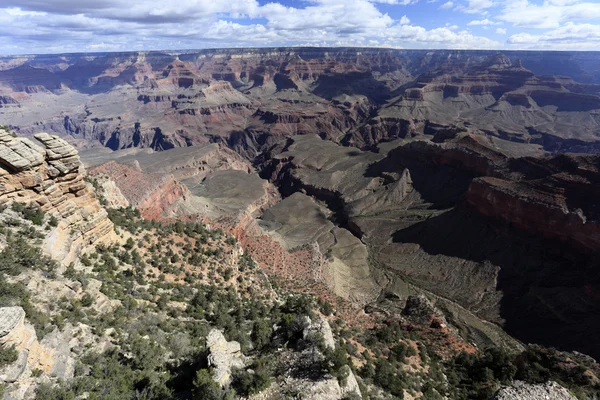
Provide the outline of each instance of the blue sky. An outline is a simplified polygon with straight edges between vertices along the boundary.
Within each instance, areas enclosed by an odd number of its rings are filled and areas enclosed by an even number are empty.
[[[15,54],[204,48],[218,47],[279,46],[363,46],[409,48],[503,49],[600,50],[600,0],[295,0],[180,0],[176,1],[118,0],[0,0],[0,54]]]

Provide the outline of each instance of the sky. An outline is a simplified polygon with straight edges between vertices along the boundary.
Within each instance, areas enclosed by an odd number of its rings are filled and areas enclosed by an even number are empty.
[[[354,46],[410,48],[581,50],[600,50],[600,0],[278,0],[274,1],[248,0],[0,0],[0,54],[14,54],[218,48],[227,47],[316,46]]]

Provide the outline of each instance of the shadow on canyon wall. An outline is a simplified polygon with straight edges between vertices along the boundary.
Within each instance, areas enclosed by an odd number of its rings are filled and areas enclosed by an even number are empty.
[[[404,229],[396,231],[391,237],[394,243],[417,243],[426,252],[433,255],[439,254],[477,262],[489,261],[500,268],[497,289],[503,292],[501,307],[501,316],[505,321],[503,329],[525,343],[536,343],[558,347],[565,350],[577,350],[596,357],[600,357],[600,344],[590,338],[600,337],[600,320],[597,316],[600,311],[600,262],[592,257],[578,252],[561,243],[529,235],[515,229],[509,225],[475,214],[464,205],[460,205],[455,208]]]

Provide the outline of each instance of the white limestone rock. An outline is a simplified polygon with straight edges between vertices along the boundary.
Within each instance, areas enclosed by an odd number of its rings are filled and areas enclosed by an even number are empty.
[[[308,318],[307,325],[303,331],[303,337],[306,341],[315,335],[321,335],[324,340],[324,344],[326,348],[335,349],[335,342],[331,328],[327,320],[319,317],[316,321],[312,322]]]
[[[541,384],[530,384],[516,380],[511,386],[501,388],[494,399],[499,400],[576,400],[576,398],[570,394],[568,390],[557,383],[552,381]]]
[[[239,343],[235,341],[228,342],[220,330],[214,329],[209,332],[206,340],[208,348],[210,352],[208,359],[209,366],[213,368],[213,379],[222,386],[228,386],[231,382],[231,371],[235,368],[243,368],[245,365],[244,357],[241,351],[241,347]]]
[[[18,138],[14,137],[7,131],[0,129],[0,163],[15,172],[26,170],[41,165],[45,159],[45,151],[27,138]]]

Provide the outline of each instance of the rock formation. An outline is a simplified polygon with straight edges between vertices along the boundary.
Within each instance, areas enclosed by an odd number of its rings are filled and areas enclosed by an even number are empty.
[[[129,204],[139,209],[146,218],[154,219],[192,214],[210,214],[214,217],[241,212],[255,213],[271,203],[278,197],[274,189],[253,174],[251,165],[234,152],[217,144],[210,144],[157,152],[135,151],[124,150],[108,154],[100,152],[85,152],[84,161],[92,166],[89,171],[90,175],[102,177],[103,181],[107,179],[118,188]],[[192,194],[203,198],[197,202]],[[229,193],[232,189],[236,194]]]
[[[303,338],[308,341],[312,336],[317,335],[323,338],[323,341],[325,348],[334,349],[336,347],[331,328],[326,319],[320,318],[314,321],[308,320],[306,326],[303,331]]]
[[[39,206],[41,210],[59,218],[58,225],[45,240],[45,248],[54,258],[65,263],[71,262],[79,251],[88,245],[109,240],[113,232],[113,227],[105,211],[100,205],[91,188],[84,181],[85,171],[79,160],[77,152],[73,147],[59,137],[41,133],[35,136],[42,146],[37,145],[27,138],[14,137],[7,131],[0,128],[0,202],[6,204],[17,202]]]
[[[242,368],[245,366],[244,357],[241,351],[240,343],[233,341],[227,341],[220,330],[214,329],[209,332],[206,341],[206,346],[210,353],[208,359],[209,366],[213,368],[213,379],[222,386],[228,386],[231,382],[231,377],[232,369],[237,368]]]
[[[348,398],[352,396],[359,396],[356,398],[361,398],[361,393],[356,378],[348,366],[346,366],[348,374],[344,385],[341,386],[337,378],[331,378],[314,381],[290,378],[286,379],[282,389],[288,392],[302,394],[302,397],[308,400],[340,400]]]
[[[129,200],[123,195],[121,191],[117,185],[108,175],[99,173],[94,176],[96,183],[98,186],[97,190],[103,199],[105,203],[107,208],[114,208],[129,207],[130,205]]]
[[[550,382],[542,384],[529,384],[517,381],[511,386],[500,389],[500,390],[495,397],[496,400],[546,400],[550,399],[555,400],[574,400],[577,398],[569,393],[569,391],[555,382]]]
[[[98,175],[101,180],[108,183],[102,183],[110,188],[114,185],[123,198],[116,202],[121,205],[125,204],[136,207],[142,214],[145,218],[152,219],[161,218],[163,214],[173,203],[189,194],[189,190],[183,185],[175,180],[173,176],[169,174],[149,174],[138,171],[128,166],[112,161],[108,163],[90,170],[90,175],[94,176]]]
[[[583,157],[560,156],[544,160],[523,159],[510,165],[510,173],[500,177],[483,177],[473,180],[466,195],[466,202],[482,214],[507,221],[520,229],[569,243],[575,247],[590,252],[598,252],[600,248],[600,232],[599,217],[594,205],[600,197],[597,186],[600,181],[600,157],[594,156]],[[525,169],[526,173],[520,172],[521,168]]]
[[[346,378],[340,381],[336,377],[326,376],[319,379],[302,378],[289,372],[297,368],[305,370],[311,368],[304,363],[316,362],[323,357],[316,345],[320,340],[315,340],[315,336],[322,338],[326,349],[335,350],[336,344],[329,323],[325,319],[318,317],[312,321],[307,316],[304,322],[303,338],[309,343],[308,348],[304,350],[303,357],[296,361],[299,365],[289,365],[288,376],[285,377],[282,387],[283,391],[290,393],[296,393],[301,394],[303,398],[310,399],[338,400],[354,396],[358,398],[362,398],[360,389],[357,380],[349,366],[344,366],[344,371],[340,374]]]
[[[0,312],[0,346],[13,346],[18,352],[18,360],[0,370],[0,380],[5,383],[11,383],[18,382],[18,385],[10,387],[10,398],[18,398],[31,397],[35,389],[36,380],[32,373],[36,369],[41,371],[45,374],[64,379],[72,378],[75,361],[71,356],[68,341],[57,331],[45,337],[42,342],[38,341],[35,330],[25,319],[25,311],[20,307],[1,307]]]
[[[522,142],[535,142],[552,151],[571,150],[585,152],[597,150],[598,128],[597,113],[600,106],[596,53],[541,52],[437,51],[373,49],[278,48],[274,49],[221,49],[179,53],[141,52],[95,54],[93,61],[75,53],[58,56],[2,57],[0,64],[0,112],[3,122],[27,134],[45,131],[70,136],[76,144],[86,147],[102,145],[114,150],[140,147],[161,150],[213,142],[224,144],[251,159],[283,138],[301,134],[317,134],[327,139],[366,148],[387,140],[429,134],[434,124],[453,125],[481,129],[492,135]]]

